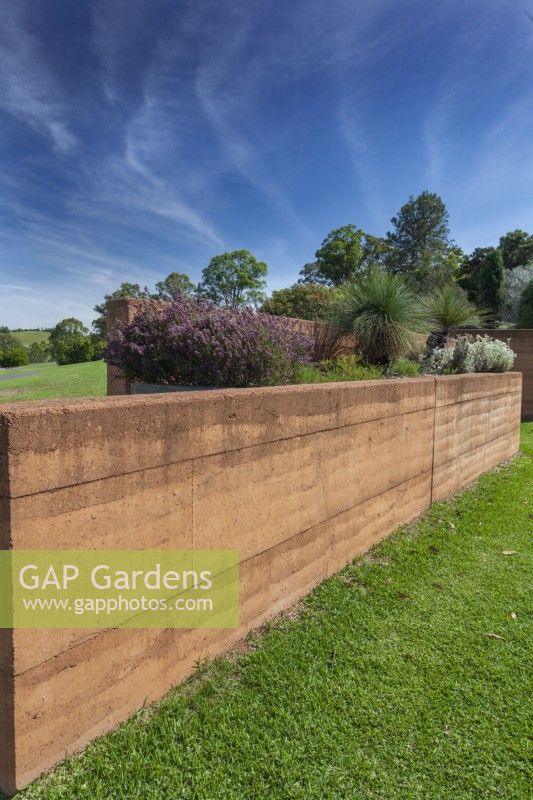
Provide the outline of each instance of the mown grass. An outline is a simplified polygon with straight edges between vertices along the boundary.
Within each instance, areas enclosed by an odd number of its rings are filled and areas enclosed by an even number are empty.
[[[35,342],[47,342],[49,338],[49,331],[41,331],[23,330],[21,331],[13,331],[12,335],[20,341],[21,345],[28,346]]]
[[[106,394],[106,364],[101,361],[59,366],[55,363],[31,364],[21,367],[0,371],[0,403],[66,397],[100,396]],[[1,380],[5,376],[14,376],[8,380]]]
[[[260,634],[249,637],[249,651],[205,665],[190,681],[176,690],[155,710],[142,711],[120,729],[90,746],[81,758],[72,758],[53,773],[18,795],[25,800],[108,800],[112,798],[194,800],[288,800],[293,799],[451,800],[531,797],[527,745],[531,688],[528,661],[531,643],[528,625],[533,517],[533,424],[523,425],[523,456],[482,479],[452,502],[435,505],[421,521],[411,524],[316,589],[305,602],[299,619],[279,619]]]

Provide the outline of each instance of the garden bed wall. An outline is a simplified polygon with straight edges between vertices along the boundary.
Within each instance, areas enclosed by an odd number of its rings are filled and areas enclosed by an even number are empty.
[[[533,420],[533,329],[490,329],[468,330],[464,329],[463,333],[485,335],[507,342],[516,354],[516,358],[513,369],[522,373],[523,377],[522,402],[522,420]]]
[[[10,793],[125,719],[146,702],[157,700],[193,671],[197,661],[225,651],[268,618],[292,605],[313,587],[401,525],[421,514],[432,502],[450,496],[485,471],[510,458],[518,450],[521,383],[520,373],[394,380],[33,403],[4,405],[0,413],[0,462],[1,542],[3,549],[180,548],[236,548],[241,554],[241,624],[238,630],[129,629],[0,631],[2,648],[0,667],[1,786]]]

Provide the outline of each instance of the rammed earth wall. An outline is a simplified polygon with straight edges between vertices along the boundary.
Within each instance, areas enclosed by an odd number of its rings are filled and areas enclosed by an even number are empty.
[[[0,784],[7,793],[23,786],[64,757],[120,723],[146,702],[158,699],[193,671],[196,661],[225,651],[272,615],[290,606],[310,589],[398,527],[422,513],[432,502],[452,495],[482,473],[515,455],[519,441],[521,374],[512,373],[235,390],[3,405],[0,414],[0,533],[2,549],[193,548],[236,548],[241,554],[241,627],[237,630],[164,630],[144,629],[0,631]]]

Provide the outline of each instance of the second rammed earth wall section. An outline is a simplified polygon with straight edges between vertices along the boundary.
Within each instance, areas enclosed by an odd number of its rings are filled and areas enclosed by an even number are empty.
[[[450,496],[482,473],[514,455],[518,449],[521,375],[505,374],[283,387],[5,405],[0,413],[0,492],[4,509],[1,537],[3,549],[234,548],[241,552],[241,627],[237,630],[17,630],[5,632],[0,670],[0,720],[3,736],[0,754],[0,783],[7,792],[24,785],[64,757],[121,722],[147,701],[156,700],[191,673],[198,660],[221,653],[271,616],[291,605],[316,585],[399,526],[421,514],[433,500]]]
[[[518,328],[514,329],[464,329],[461,333],[472,335],[487,335],[493,338],[508,342],[516,357],[513,369],[522,373],[523,378],[522,397],[522,420],[533,420],[533,329]]]
[[[516,355],[514,367],[515,371],[521,372],[523,377],[522,400],[522,420],[533,420],[533,329],[465,329],[456,333],[488,336],[508,342]],[[355,336],[340,334],[324,322],[285,318],[296,329],[313,337],[315,341],[315,360],[353,353],[356,348]],[[118,324],[131,322],[146,303],[146,299],[120,298],[108,302],[107,319],[107,329],[111,332]],[[119,367],[107,365],[107,395],[130,395],[130,382]],[[420,350],[424,351],[425,339],[422,335],[420,339]]]

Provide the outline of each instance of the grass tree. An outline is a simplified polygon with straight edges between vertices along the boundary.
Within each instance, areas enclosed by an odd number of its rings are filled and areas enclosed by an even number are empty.
[[[428,338],[428,349],[431,353],[435,349],[444,345],[447,337],[459,328],[467,326],[480,326],[487,313],[470,302],[464,291],[454,284],[449,284],[435,289],[423,299],[423,301],[431,334]]]
[[[408,353],[417,346],[419,335],[429,331],[424,305],[409,284],[399,275],[374,268],[345,283],[338,290],[329,317],[330,322],[344,331],[355,334],[358,352],[368,363],[380,365],[389,368],[393,360]]]

